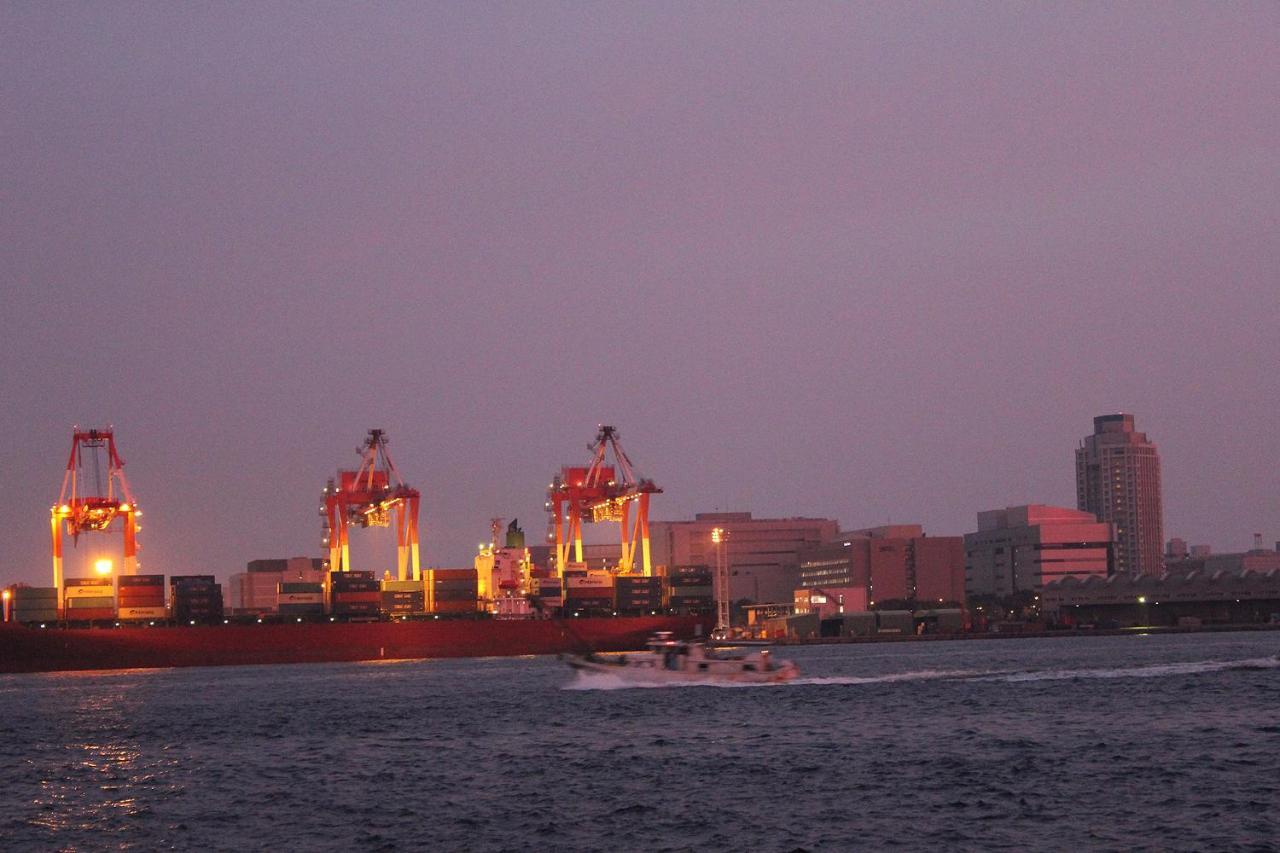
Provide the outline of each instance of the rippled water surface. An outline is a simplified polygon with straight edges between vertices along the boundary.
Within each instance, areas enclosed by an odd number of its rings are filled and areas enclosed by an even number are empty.
[[[802,680],[778,687],[622,689],[608,681],[584,681],[550,658],[465,660],[0,676],[0,849],[535,850],[1063,850],[1273,850],[1280,838],[1280,632],[830,646],[779,650],[802,665]]]

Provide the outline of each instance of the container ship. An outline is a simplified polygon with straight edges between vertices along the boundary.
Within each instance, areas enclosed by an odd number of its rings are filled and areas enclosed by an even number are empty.
[[[324,572],[321,580],[286,579],[279,572],[246,573],[253,586],[273,586],[271,598],[261,608],[225,610],[221,585],[210,575],[169,576],[140,574],[108,578],[65,578],[63,589],[14,586],[4,590],[4,624],[0,626],[0,673],[381,660],[414,658],[533,655],[584,651],[623,651],[643,648],[650,635],[663,630],[685,640],[709,634],[713,622],[707,577],[698,569],[682,569],[665,579],[632,577],[574,567],[564,578],[535,578],[521,586],[504,583],[501,572],[454,569],[426,570],[420,580],[376,579],[371,571]]]
[[[417,524],[420,493],[403,482],[388,453],[386,433],[373,428],[360,448],[356,470],[340,469],[324,488],[319,513],[328,559],[255,560],[224,587],[211,575],[170,576],[138,573],[139,508],[127,481],[112,429],[75,429],[58,502],[51,507],[53,587],[11,586],[3,591],[3,623],[0,627],[0,673],[70,670],[379,660],[407,658],[546,654],[570,651],[641,649],[652,633],[666,631],[683,640],[709,633],[714,621],[711,571],[705,566],[652,566],[649,550],[648,499],[663,490],[635,474],[613,427],[601,425],[588,464],[563,466],[548,487],[549,543],[536,560],[514,519],[502,537],[501,519],[493,519],[491,542],[481,545],[472,568],[420,568]],[[120,574],[105,558],[93,564],[98,576],[65,577],[62,538],[109,531],[118,520],[124,524],[124,555]],[[352,528],[395,528],[397,574],[352,570],[348,545]],[[582,526],[594,522],[617,522],[622,535],[616,565],[592,569],[583,561]]]

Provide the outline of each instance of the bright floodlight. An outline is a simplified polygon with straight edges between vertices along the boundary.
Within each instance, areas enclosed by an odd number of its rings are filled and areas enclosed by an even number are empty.
[[[94,563],[95,571],[100,575],[109,575],[112,573],[113,565],[112,561],[109,559],[100,559]]]

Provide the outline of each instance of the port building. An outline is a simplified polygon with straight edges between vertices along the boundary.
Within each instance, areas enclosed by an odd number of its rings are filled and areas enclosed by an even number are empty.
[[[1246,571],[1242,573],[1191,571],[1171,571],[1161,576],[1117,574],[1108,578],[1090,577],[1083,581],[1071,578],[1047,584],[1041,594],[1041,611],[1047,618],[1065,625],[1097,625],[1101,627],[1163,626],[1213,624],[1241,624],[1280,623],[1280,568],[1264,572]]]
[[[1188,553],[1185,548],[1179,549],[1173,544],[1182,540],[1171,540],[1171,546],[1166,553],[1166,569],[1171,572],[1189,573],[1195,571],[1212,575],[1221,572],[1237,575],[1247,572],[1263,573],[1280,569],[1280,542],[1276,543],[1274,551],[1262,547],[1259,536],[1254,548],[1248,551],[1217,554],[1212,554],[1207,546],[1196,546]]]
[[[1094,417],[1094,433],[1082,440],[1076,452],[1077,505],[1080,510],[1091,513],[1100,521],[1114,525],[1114,573],[1159,576],[1163,571],[1163,549],[1162,498],[1160,460],[1157,448],[1145,433],[1136,431],[1134,415],[1121,413]]]
[[[964,539],[953,536],[932,537],[925,534],[922,524],[882,526],[844,532],[803,549],[800,553],[796,588],[803,599],[813,589],[829,591],[853,587],[864,590],[869,607],[878,601],[964,602]]]
[[[1039,504],[1031,504],[984,511],[977,513],[977,530],[964,536],[966,595],[1003,597],[1025,592],[1039,592],[1045,584],[1071,577],[1081,580],[1091,576],[1106,577],[1113,571],[1115,541],[1113,524],[1101,522],[1090,512]]]

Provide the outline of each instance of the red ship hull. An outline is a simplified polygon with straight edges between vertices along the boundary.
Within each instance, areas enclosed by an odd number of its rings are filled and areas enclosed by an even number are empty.
[[[43,629],[0,625],[0,673],[359,661],[393,659],[533,655],[580,651],[584,642],[600,651],[639,650],[655,631],[670,631],[679,638],[691,638],[712,628],[710,617],[667,617],[574,618],[563,625],[551,620],[445,620],[394,622],[87,629]]]

